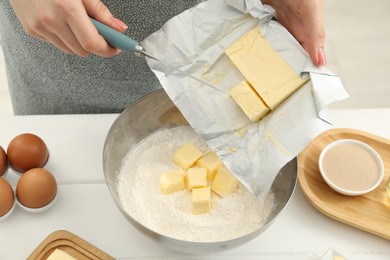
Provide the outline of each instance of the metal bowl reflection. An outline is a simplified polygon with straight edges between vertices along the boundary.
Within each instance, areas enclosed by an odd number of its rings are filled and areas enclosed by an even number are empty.
[[[297,180],[297,163],[295,159],[284,166],[274,180],[271,190],[274,194],[274,199],[275,205],[263,226],[253,232],[238,238],[224,241],[212,242],[192,242],[171,238],[155,232],[144,226],[131,217],[124,209],[121,204],[117,188],[118,184],[118,175],[120,171],[122,163],[129,151],[146,137],[155,131],[161,128],[173,127],[181,125],[188,125],[188,123],[163,90],[159,90],[142,98],[123,111],[113,123],[106,137],[103,153],[103,168],[106,182],[113,198],[117,206],[130,223],[148,237],[165,246],[176,251],[191,253],[206,253],[220,251],[224,249],[231,248],[241,245],[253,239],[267,229],[273,222],[287,204],[291,197],[295,188]]]

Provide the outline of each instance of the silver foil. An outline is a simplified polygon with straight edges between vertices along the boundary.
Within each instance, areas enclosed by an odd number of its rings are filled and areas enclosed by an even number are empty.
[[[338,76],[325,68],[319,68],[313,65],[309,56],[296,40],[283,26],[273,19],[274,11],[271,7],[264,5],[258,0],[245,0],[245,11],[241,5],[230,6],[227,0],[209,0],[198,5],[169,20],[162,28],[145,39],[142,44],[149,53],[162,61],[147,60],[150,67],[157,77],[170,98],[195,130],[221,158],[226,166],[232,171],[241,182],[259,197],[266,196],[276,175],[284,165],[298,155],[301,150],[316,136],[331,127],[330,121],[325,112],[329,104],[349,97]],[[258,122],[251,122],[230,96],[230,89],[244,80],[243,76],[231,63],[223,51],[255,26],[260,26],[262,33],[270,44],[293,69],[297,73],[303,77],[310,75],[311,80],[293,94],[272,112]],[[210,87],[174,71],[172,66],[203,80],[214,87]]]

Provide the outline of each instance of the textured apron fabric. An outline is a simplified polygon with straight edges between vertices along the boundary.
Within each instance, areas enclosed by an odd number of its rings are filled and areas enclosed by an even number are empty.
[[[144,59],[129,53],[125,53],[109,58],[104,58],[94,55],[84,58],[64,53],[52,45],[38,40],[27,35],[16,16],[8,0],[0,0],[0,21],[1,43],[3,48],[9,87],[15,114],[58,114],[81,113],[119,113],[137,99],[161,87],[157,79],[147,65]],[[168,19],[197,4],[201,0],[109,0],[104,2],[115,16],[125,22],[130,27],[124,33],[140,41],[160,28]]]

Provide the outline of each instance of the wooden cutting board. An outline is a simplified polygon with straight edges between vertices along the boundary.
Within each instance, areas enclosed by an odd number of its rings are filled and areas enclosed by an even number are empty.
[[[357,130],[340,128],[326,131],[311,141],[298,156],[298,180],[305,196],[312,204],[316,208],[324,214],[336,220],[390,240],[390,199],[387,195],[386,188],[388,179],[390,175],[390,140],[364,132]],[[321,176],[318,165],[319,155],[326,145],[338,139],[353,139],[361,141],[373,147],[379,154],[384,162],[385,174],[384,178],[379,186],[373,191],[364,195],[355,197],[343,195],[336,192],[328,186]]]
[[[76,235],[70,232],[63,230],[58,230],[49,235],[37,248],[27,259],[30,260],[40,260],[46,259],[57,249],[61,250],[79,260],[103,260],[114,260],[114,258],[92,245],[88,242],[82,239]]]

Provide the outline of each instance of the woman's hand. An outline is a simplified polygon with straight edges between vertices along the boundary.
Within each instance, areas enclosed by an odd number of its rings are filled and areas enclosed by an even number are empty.
[[[262,4],[267,4],[275,8],[277,20],[290,31],[290,32],[308,52],[314,64],[318,66],[326,65],[326,59],[324,51],[325,32],[324,31],[322,8],[322,0],[262,0]]]
[[[21,23],[28,34],[34,37],[54,45],[65,52],[71,54],[76,54],[80,56],[85,57],[92,53],[105,57],[109,57],[121,53],[118,49],[111,47],[97,31],[90,20],[90,16],[116,30],[122,32],[127,29],[126,25],[118,19],[114,18],[106,6],[100,0],[11,0],[12,6]]]

